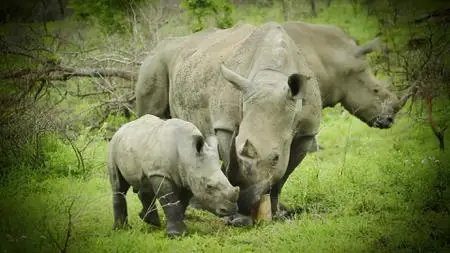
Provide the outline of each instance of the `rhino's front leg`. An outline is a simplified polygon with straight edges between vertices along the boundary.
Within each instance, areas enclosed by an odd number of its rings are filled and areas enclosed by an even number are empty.
[[[302,137],[294,138],[291,144],[289,160],[286,172],[277,184],[273,185],[270,193],[271,197],[271,207],[273,216],[283,217],[289,214],[290,210],[289,210],[283,205],[279,204],[279,196],[284,185],[290,175],[295,169],[299,165],[306,155],[310,147],[313,140],[314,140],[314,136],[306,136]]]
[[[239,178],[240,176],[239,167],[236,154],[235,139],[238,134],[239,130],[239,126],[236,126],[227,144],[229,148],[227,149],[228,153],[228,160],[227,165],[225,171],[228,179],[232,185],[238,185]],[[224,218],[225,224],[241,227],[245,226],[249,226],[253,225],[253,220],[250,216],[246,214],[242,214],[242,210],[241,210],[233,216]],[[248,203],[254,199],[254,194],[252,194],[252,188],[245,191],[241,191],[239,198],[238,205],[240,209],[246,209],[248,212],[251,208],[251,204]],[[225,134],[222,135],[225,136]]]
[[[141,212],[139,213],[139,217],[145,222],[149,224],[151,224],[155,226],[160,227],[161,225],[155,202],[155,195],[153,191],[153,189],[149,190],[142,189],[138,192],[138,196],[141,202],[143,207]]]
[[[227,176],[227,171],[225,171],[229,168],[230,158],[230,148],[232,144],[233,138],[233,132],[223,129],[216,129],[216,136],[217,138],[219,155],[223,163],[222,164],[222,170]]]
[[[160,203],[163,208],[167,221],[167,233],[169,237],[173,237],[180,236],[187,234],[187,228],[184,222],[185,203],[180,199],[179,193],[179,189],[174,185],[167,178],[155,176],[150,178],[151,184],[156,196]]]
[[[318,136],[315,136],[315,137],[312,142],[308,150],[309,153],[318,152],[319,152],[319,151],[324,149],[323,147],[319,145],[318,140]]]

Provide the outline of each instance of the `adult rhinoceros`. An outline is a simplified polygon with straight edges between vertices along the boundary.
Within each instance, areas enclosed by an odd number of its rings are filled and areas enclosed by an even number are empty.
[[[334,25],[312,24],[301,22],[287,22],[282,25],[288,34],[305,53],[307,64],[316,75],[320,88],[323,107],[332,107],[339,103],[348,111],[370,126],[384,129],[392,126],[397,112],[401,109],[408,99],[408,95],[401,98],[391,92],[385,84],[374,76],[366,60],[365,55],[374,51],[379,41],[378,37],[362,46],[357,45],[354,39],[348,35],[341,29]]]
[[[240,214],[248,215],[263,193],[271,191],[272,205],[277,208],[278,193],[292,171],[302,160],[319,128],[322,106],[317,82],[312,71],[307,66],[303,54],[280,25],[272,22],[257,27],[245,24],[228,29],[205,33],[203,38],[199,39],[188,38],[177,46],[161,46],[155,54],[147,58],[141,68],[136,86],[136,97],[138,116],[148,113],[161,117],[168,116],[167,107],[171,117],[178,118],[194,123],[206,138],[213,136],[217,137],[221,158],[226,166],[233,164],[227,171],[231,184],[240,186],[239,209]],[[230,162],[230,153],[236,159]],[[235,139],[231,137],[239,129]],[[177,54],[171,54],[175,50]]]

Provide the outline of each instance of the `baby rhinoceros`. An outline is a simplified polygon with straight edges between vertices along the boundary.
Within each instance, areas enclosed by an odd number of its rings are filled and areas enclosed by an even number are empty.
[[[141,219],[150,224],[160,227],[161,223],[154,202],[155,196],[159,201],[167,218],[167,232],[169,237],[182,235],[187,233],[187,228],[183,221],[185,212],[190,199],[193,195],[200,200],[207,210],[219,216],[228,216],[237,212],[237,201],[239,194],[239,187],[233,187],[221,170],[221,166],[216,146],[210,147],[195,124],[178,119],[163,120],[155,116],[147,114],[123,125],[113,136],[110,142],[108,166],[111,185],[113,193],[114,229],[129,227],[127,216],[127,206],[125,196],[131,185],[142,203],[143,208],[139,215]]]

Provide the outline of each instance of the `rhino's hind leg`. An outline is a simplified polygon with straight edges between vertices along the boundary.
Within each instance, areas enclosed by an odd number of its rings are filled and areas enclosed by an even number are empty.
[[[145,222],[149,224],[153,225],[157,227],[160,227],[161,225],[159,217],[156,206],[155,195],[153,191],[154,190],[148,191],[141,190],[138,192],[138,196],[143,206],[143,210],[139,213],[139,217]]]
[[[180,236],[187,234],[187,228],[184,222],[185,203],[180,199],[179,194],[179,190],[168,180],[162,177],[156,176],[150,177],[150,179],[154,192],[160,203],[163,208],[164,212],[166,216],[167,224],[167,233],[169,237],[173,237]]]
[[[126,198],[126,194],[129,188],[130,188],[130,184],[125,180],[118,169],[114,169],[111,175],[112,188],[113,194],[113,200],[114,222],[113,229],[127,229],[132,227],[128,223],[128,218]]]

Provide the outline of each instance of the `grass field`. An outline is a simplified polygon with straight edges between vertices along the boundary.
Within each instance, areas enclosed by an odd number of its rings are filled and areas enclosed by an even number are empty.
[[[2,252],[59,252],[58,247],[62,248],[70,226],[70,237],[67,243],[69,252],[296,252],[443,252],[450,249],[449,205],[450,193],[448,186],[450,175],[449,169],[450,159],[449,152],[440,152],[429,128],[412,122],[411,118],[404,114],[392,129],[382,130],[372,129],[340,108],[325,109],[320,140],[325,149],[318,153],[310,154],[290,178],[282,194],[282,200],[286,205],[304,210],[296,215],[295,219],[259,224],[252,228],[237,228],[226,226],[216,217],[209,213],[189,208],[187,224],[191,234],[185,238],[172,240],[166,238],[164,229],[150,228],[136,216],[141,207],[136,195],[129,191],[128,198],[131,231],[112,232],[112,213],[111,192],[104,163],[107,142],[100,142],[92,149],[98,159],[90,163],[99,165],[88,178],[49,177],[18,169],[11,174],[0,189],[3,207],[0,211],[1,243]]]

